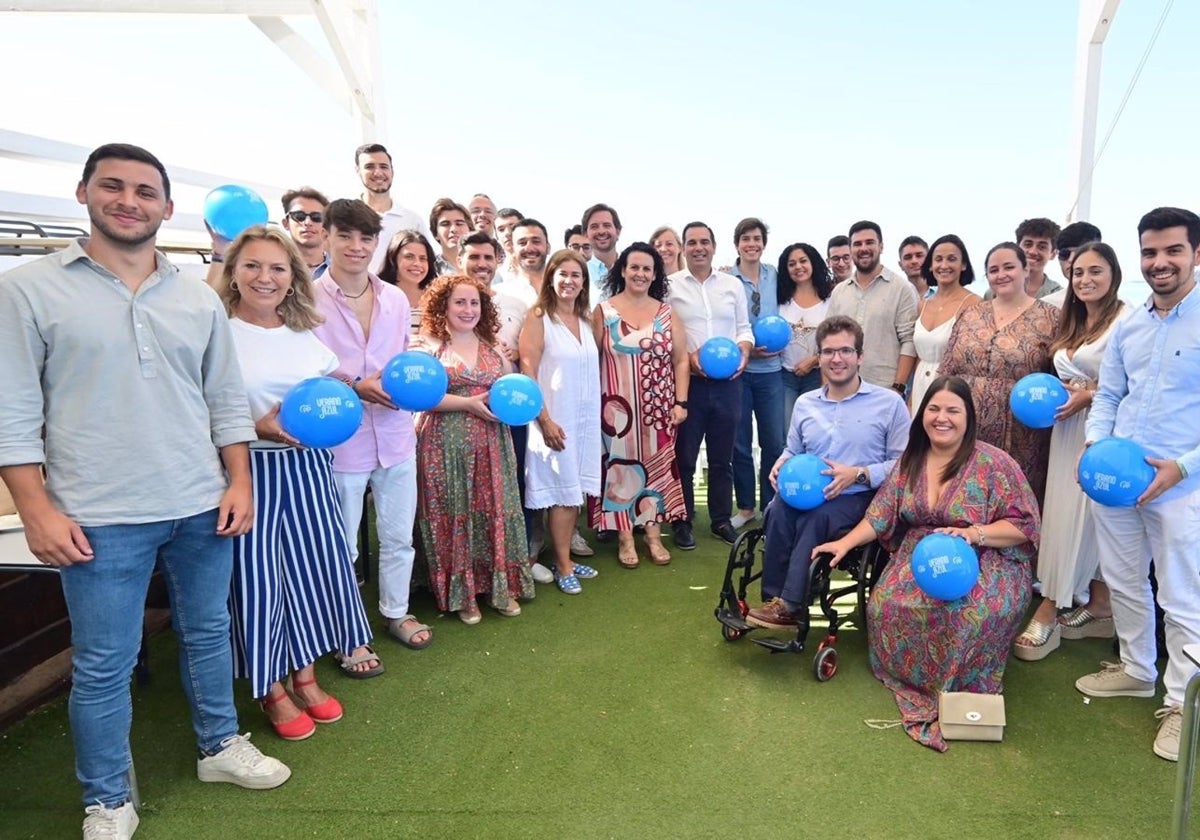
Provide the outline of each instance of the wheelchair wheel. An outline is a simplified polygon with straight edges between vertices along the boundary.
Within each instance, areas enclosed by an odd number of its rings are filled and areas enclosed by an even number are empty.
[[[728,642],[734,642],[740,640],[745,632],[739,629],[730,627],[726,625],[722,624],[722,637]]]
[[[835,647],[821,647],[813,659],[813,670],[816,680],[820,682],[828,681],[836,674],[838,665],[838,657]]]

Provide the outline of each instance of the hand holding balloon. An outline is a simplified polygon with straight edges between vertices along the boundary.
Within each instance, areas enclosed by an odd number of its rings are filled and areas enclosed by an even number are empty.
[[[281,405],[277,404],[265,415],[254,423],[257,436],[261,440],[277,442],[298,447],[303,446],[299,441],[284,430],[279,420],[279,416]]]

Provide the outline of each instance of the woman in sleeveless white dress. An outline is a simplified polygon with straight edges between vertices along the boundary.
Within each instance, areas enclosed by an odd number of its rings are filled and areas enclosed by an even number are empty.
[[[1120,276],[1115,254],[1091,242],[1076,252],[1073,273],[1079,270],[1064,301],[1064,314],[1058,341],[1067,341],[1072,332],[1071,307],[1077,307],[1076,323],[1094,309],[1101,322],[1109,318],[1101,333],[1074,348],[1060,345],[1052,354],[1056,373],[1075,392],[1079,391],[1084,408],[1054,423],[1051,441],[1037,570],[1043,598],[1029,625],[1014,643],[1014,656],[1027,661],[1039,661],[1059,646],[1060,638],[1110,637],[1114,632],[1110,615],[1095,615],[1087,609],[1110,614],[1107,589],[1098,578],[1097,548],[1092,521],[1092,505],[1075,482],[1076,461],[1083,448],[1090,396],[1097,386],[1101,363],[1113,329],[1127,311],[1116,297]],[[1075,603],[1085,605],[1056,620],[1057,610]]]
[[[963,308],[978,301],[978,296],[961,288],[974,280],[974,273],[964,245],[958,237],[951,234],[936,239],[927,254],[921,270],[923,278],[937,292],[921,302],[919,314],[914,329],[913,340],[918,359],[914,372],[910,403],[911,410],[916,413],[929,386],[938,374],[938,368],[947,347],[954,324]],[[943,317],[948,313],[952,313],[948,319],[930,329],[925,323],[927,314],[934,320]]]
[[[570,560],[570,543],[579,506],[585,503],[587,495],[600,495],[602,455],[600,422],[601,414],[600,373],[598,351],[589,320],[586,265],[574,251],[563,249],[552,256],[547,265],[546,276],[537,304],[529,311],[520,338],[521,370],[538,382],[545,402],[539,416],[529,425],[525,465],[525,506],[532,510],[549,509],[548,524],[555,557],[554,578],[563,592],[576,595],[581,589],[578,579],[596,577],[595,570]]]

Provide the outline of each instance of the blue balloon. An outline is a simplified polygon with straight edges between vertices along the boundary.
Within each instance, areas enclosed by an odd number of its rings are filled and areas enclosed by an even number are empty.
[[[784,463],[777,476],[778,493],[785,503],[798,510],[812,510],[825,502],[824,490],[832,481],[832,476],[821,474],[830,467],[820,458],[812,454],[802,453],[794,456]]]
[[[531,378],[522,374],[513,373],[505,375],[496,380],[489,391],[489,409],[504,423],[511,426],[527,425],[537,417],[543,407],[543,396],[537,383]]]
[[[1156,472],[1154,467],[1144,461],[1148,453],[1142,446],[1128,439],[1110,437],[1095,442],[1083,452],[1078,465],[1078,479],[1083,492],[1094,501],[1103,505],[1115,507],[1132,507],[1154,479]]]
[[[224,185],[215,188],[208,193],[204,201],[203,215],[205,220],[215,233],[228,240],[233,240],[250,226],[266,224],[269,219],[269,210],[262,198],[252,190],[238,185]]]
[[[352,389],[342,381],[328,377],[314,377],[302,381],[291,388],[282,400],[279,419],[284,430],[307,448],[332,448],[350,439],[361,425],[363,414],[362,403]]]
[[[706,376],[713,379],[729,379],[736,373],[741,361],[741,351],[739,347],[733,340],[723,337],[713,337],[704,342],[699,351],[699,363]]]
[[[979,576],[979,564],[976,552],[964,538],[940,533],[930,533],[921,539],[914,548],[911,559],[911,569],[916,583],[929,597],[944,601],[953,601],[965,596],[975,585]]]
[[[1038,429],[1050,428],[1054,425],[1056,412],[1067,400],[1069,395],[1065,386],[1059,379],[1047,373],[1038,373],[1028,374],[1016,382],[1010,394],[1009,401],[1010,408],[1015,418],[1028,427]]]
[[[426,411],[438,405],[445,396],[448,386],[448,375],[442,363],[430,354],[422,351],[406,351],[395,356],[384,366],[381,376],[381,386],[397,406],[411,412]]]
[[[789,343],[792,331],[791,324],[785,319],[777,315],[767,315],[758,319],[753,326],[753,333],[756,346],[773,353],[783,350]]]

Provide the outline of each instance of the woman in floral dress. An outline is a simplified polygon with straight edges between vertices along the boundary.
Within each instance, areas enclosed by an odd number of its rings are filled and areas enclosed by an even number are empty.
[[[871,664],[874,675],[893,691],[906,731],[915,740],[940,752],[947,749],[937,718],[939,692],[948,691],[1000,694],[1009,651],[1030,600],[1031,566],[1039,538],[1040,522],[1036,500],[1017,463],[1003,451],[976,439],[977,422],[971,391],[961,377],[940,377],[932,382],[914,419],[908,447],[876,495],[863,520],[842,539],[816,547],[813,553],[833,553],[835,565],[851,549],[878,539],[891,556],[867,605]],[[915,544],[932,532],[959,535],[974,546],[981,570],[976,585],[963,597],[950,602],[932,598],[917,587],[910,564]]]
[[[671,557],[661,540],[661,523],[685,518],[683,495],[674,449],[676,427],[685,420],[689,380],[689,366],[685,341],[673,341],[673,334],[683,335],[682,327],[666,299],[667,281],[661,256],[648,243],[631,244],[618,258],[606,279],[607,298],[592,311],[593,329],[600,352],[601,432],[604,451],[601,496],[591,498],[590,517],[592,528],[618,532],[618,559],[622,566],[633,569],[640,563],[632,531],[635,525],[644,526],[646,546],[653,564],[665,565]]]
[[[429,564],[430,584],[440,611],[456,611],[463,622],[475,625],[482,617],[476,598],[483,595],[502,616],[520,615],[519,598],[533,598],[534,588],[526,551],[523,515],[517,490],[515,457],[510,437],[487,405],[490,387],[509,367],[494,345],[499,322],[489,289],[477,279],[457,274],[436,278],[427,291],[419,347],[433,354],[446,368],[450,382],[447,395],[436,408],[421,415],[417,430],[418,498],[417,518],[424,554]]]
[[[993,247],[986,258],[987,279],[995,298],[965,309],[956,318],[938,373],[962,377],[971,389],[978,417],[978,438],[1005,451],[1020,465],[1041,505],[1046,485],[1051,429],[1031,429],[1014,418],[1008,404],[1014,383],[1030,373],[1054,371],[1049,349],[1058,332],[1060,313],[1056,307],[1031,297],[1026,290],[1027,269],[1025,252],[1015,243],[1006,242]]]

